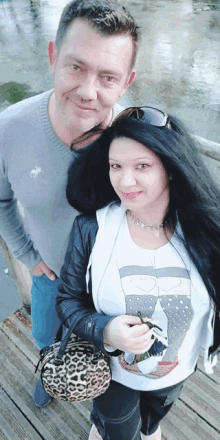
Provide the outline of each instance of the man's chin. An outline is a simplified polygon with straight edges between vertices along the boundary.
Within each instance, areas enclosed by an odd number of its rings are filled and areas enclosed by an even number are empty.
[[[99,125],[102,121],[97,118],[85,119],[80,118],[76,116],[75,118],[66,118],[66,125],[70,128],[75,131],[76,130],[80,135],[80,133],[83,134],[93,129],[94,127]]]
[[[90,131],[95,127],[99,125],[100,122],[98,121],[92,121],[91,123],[83,124],[82,123],[79,127],[79,129],[82,135]]]

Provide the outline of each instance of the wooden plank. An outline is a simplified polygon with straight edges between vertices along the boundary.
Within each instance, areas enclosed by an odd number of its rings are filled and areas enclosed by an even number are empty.
[[[43,440],[87,440],[90,427],[89,417],[91,405],[91,401],[79,403],[69,403],[61,401],[54,401],[47,407],[41,410],[35,407],[32,400],[35,384],[37,379],[34,375],[34,367],[38,360],[38,350],[33,344],[30,329],[30,321],[25,321],[20,314],[14,313],[0,328],[0,381],[11,401],[16,403],[17,408],[36,431]],[[198,371],[187,381],[180,398],[167,416],[162,422],[163,440],[220,440],[219,425],[220,406],[219,367],[214,367],[215,374],[209,377],[201,370],[202,366],[200,359]],[[0,429],[0,440],[10,440],[1,435],[6,435]]]
[[[87,427],[89,423],[90,425],[89,419],[90,421],[90,415],[91,403],[89,400],[90,405],[88,410],[84,404],[88,402],[71,402],[73,403],[63,402],[63,406],[64,405],[66,411],[71,412],[75,411],[83,417],[87,423]]]
[[[16,317],[13,315],[7,319],[3,321],[0,325],[0,329],[6,334],[15,345],[32,363],[36,365],[38,361],[39,357],[39,351],[37,347],[35,346],[31,340],[31,333],[27,336],[26,337],[25,333],[22,328],[22,323],[16,327]]]
[[[220,413],[220,387],[216,386],[213,382],[210,377],[205,375],[198,371],[197,370],[196,374],[193,374],[188,381],[193,389],[195,389],[198,394],[199,395],[204,398],[205,397],[207,402],[212,406],[215,407]]]
[[[194,412],[184,404],[179,398],[176,403],[172,408],[169,414],[169,421],[176,425],[181,432],[185,434],[186,438],[192,440],[220,440],[220,433],[214,429],[195,412]],[[168,440],[171,438],[168,435]],[[176,439],[180,440],[177,436]]]
[[[214,386],[208,388],[209,392],[208,394],[206,388],[203,383],[203,381],[201,386],[201,379],[199,376],[199,372],[197,372],[193,380],[189,379],[183,389],[180,399],[183,402],[194,411],[203,419],[216,430],[220,430],[220,400],[213,399],[210,393],[215,397],[216,390],[215,390]]]
[[[2,431],[0,427],[0,440],[8,440],[8,436],[7,438],[6,436],[3,431],[3,429]],[[0,415],[0,424],[1,422],[2,421],[1,414]]]
[[[216,430],[217,421],[213,417],[212,408],[209,407],[209,401],[206,401],[204,410],[201,410],[199,403],[204,406],[204,402],[200,402],[197,395],[190,395],[191,399],[187,399],[188,395],[187,385],[185,385],[180,397],[174,405],[169,413],[163,420],[161,424],[164,439],[167,440],[212,440],[220,440],[220,434],[218,430]],[[195,408],[194,400],[198,402],[198,406]],[[188,380],[187,382],[189,390],[191,385]],[[219,417],[219,411],[215,414]],[[212,418],[209,416],[211,412]],[[211,426],[212,422],[214,426]]]
[[[11,319],[14,323],[31,342],[34,343],[34,340],[31,333],[32,329],[32,323],[30,317],[29,318],[25,315],[23,314],[21,309],[18,309],[13,312],[13,314],[7,319]]]
[[[27,418],[38,431],[41,436],[47,440],[57,439],[62,440],[88,440],[89,425],[81,415],[72,408],[72,411],[66,411],[65,405],[68,403],[55,400],[45,408],[41,409],[35,407],[32,398],[35,386],[36,379],[33,372],[34,370],[33,366],[10,340],[1,331],[0,338],[0,362],[1,380],[2,386],[10,397],[16,404]]]
[[[218,361],[217,365],[213,368],[214,373],[210,375],[207,376],[211,378],[211,379],[216,385],[220,385],[220,354],[218,354]],[[204,370],[203,363],[203,361],[201,357],[199,357],[198,364],[198,370],[204,374],[207,375]]]
[[[27,420],[20,411],[15,404],[7,395],[1,388],[0,391],[0,438],[4,438],[8,440],[42,440],[42,438]]]
[[[69,438],[79,440],[88,440],[88,434],[90,430],[90,423],[86,419],[77,409],[77,404],[72,405],[72,403],[60,401],[53,401],[54,408],[64,424],[69,428],[72,434]],[[48,416],[52,405],[48,405]]]
[[[7,377],[6,365],[8,364],[16,367],[18,372],[22,372],[27,382],[28,382],[33,386],[33,382],[35,383],[37,379],[34,375],[35,368],[33,364],[31,364],[23,354],[4,333],[0,331],[0,360],[3,364],[4,359],[6,363],[4,368],[0,372],[0,377],[2,377],[5,373]]]
[[[32,344],[32,339],[30,331],[31,326],[31,322],[21,315],[20,311],[16,311],[8,318],[7,322],[2,325],[2,330],[6,333],[8,338],[12,340],[16,345],[34,364],[36,366],[39,358],[38,351],[36,347],[36,357],[35,359],[31,356],[27,352],[26,346],[23,347],[23,345],[27,344],[27,340],[22,337],[25,336]],[[88,432],[90,423],[88,423],[89,419],[90,412],[84,405],[83,407],[84,402],[82,403],[72,403],[70,404],[62,401],[62,405],[66,405],[65,409],[67,413],[71,412],[73,415],[73,407],[77,412],[77,414],[81,414],[82,418],[87,420],[87,424],[83,428]],[[19,358],[19,351],[17,355]],[[82,434],[82,438],[85,436]],[[57,400],[57,405],[59,402]],[[13,347],[10,348],[13,350]]]
[[[18,309],[6,320],[3,321],[3,326],[6,325],[16,334],[16,336],[24,337],[24,344],[30,348],[34,355],[35,353],[38,360],[39,355],[39,349],[35,343],[34,339],[32,335],[32,325],[31,320],[24,315],[20,309]],[[21,339],[18,343],[20,344]]]
[[[56,402],[53,402],[45,408],[40,409],[35,406],[32,398],[34,387],[27,382],[22,374],[18,374],[18,370],[4,359],[4,365],[6,365],[7,371],[7,375],[2,374],[1,377],[2,386],[13,401],[15,402],[22,412],[36,429],[43,438],[49,440],[70,440],[68,439],[78,440],[77,435],[65,424],[60,416],[59,412],[56,411],[55,406]],[[1,368],[3,368],[3,364],[1,361],[0,364]],[[7,377],[9,373],[10,378]]]
[[[174,416],[173,418],[170,411],[169,413],[162,421],[160,425],[161,425],[162,437],[163,440],[192,440],[194,439],[185,435],[185,434],[178,425],[178,422]]]
[[[5,325],[13,331],[17,336],[21,335],[21,334],[25,336],[26,338],[30,343],[29,345],[35,345],[34,339],[33,339],[31,331],[32,331],[32,324],[30,319],[26,316],[23,314],[21,309],[17,309],[6,319],[0,325],[1,328],[5,327],[3,326]],[[36,346],[37,350],[39,349]]]

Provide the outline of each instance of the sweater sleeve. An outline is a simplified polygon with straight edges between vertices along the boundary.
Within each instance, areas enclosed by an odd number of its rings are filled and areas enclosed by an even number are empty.
[[[7,178],[6,167],[3,157],[0,155],[0,234],[7,244],[14,256],[25,264],[29,270],[32,270],[42,259],[38,251],[34,247],[34,245],[30,237],[25,228],[22,216],[18,207],[17,201],[14,196],[10,183]]]
[[[97,313],[95,309],[91,294],[88,294],[86,290],[86,275],[89,258],[97,231],[97,222],[95,218],[80,226],[80,219],[83,219],[83,215],[76,218],[71,232],[70,239],[63,266],[61,270],[61,283],[58,288],[59,292],[57,299],[57,309],[62,323],[63,321],[68,328],[74,321],[78,322],[73,332],[83,339],[92,342],[100,351],[111,354],[104,349],[103,336],[105,328],[108,323],[114,317],[101,313]],[[116,351],[110,355],[119,355]],[[84,229],[82,237],[82,228]]]

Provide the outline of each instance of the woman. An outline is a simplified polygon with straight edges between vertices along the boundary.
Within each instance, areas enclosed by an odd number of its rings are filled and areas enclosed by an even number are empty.
[[[156,109],[145,107],[125,110],[93,146],[79,152],[79,161],[70,172],[67,193],[68,200],[77,209],[87,214],[80,216],[75,220],[61,276],[62,282],[57,302],[59,314],[68,326],[76,319],[80,320],[74,332],[82,338],[93,342],[100,350],[109,354],[111,358],[112,381],[108,390],[93,401],[91,417],[93,424],[89,439],[161,440],[160,422],[179,395],[185,381],[195,370],[199,353],[203,351],[206,370],[211,373],[216,361],[216,354],[220,344],[220,297],[219,293],[220,279],[220,196],[199,156],[193,141],[179,122]]]

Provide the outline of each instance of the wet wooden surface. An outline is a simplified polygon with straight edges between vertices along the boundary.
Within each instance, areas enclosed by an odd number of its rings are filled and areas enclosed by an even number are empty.
[[[72,404],[55,400],[45,408],[41,409],[34,406],[32,399],[36,381],[39,375],[34,373],[38,358],[38,351],[33,342],[31,335],[31,323],[20,311],[16,311],[6,320],[0,324],[0,440],[87,440],[90,427],[89,416],[90,402]],[[163,421],[161,426],[164,440],[220,440],[220,363],[214,368],[215,374],[207,376],[204,372],[200,361],[198,370],[187,382],[180,398]]]

